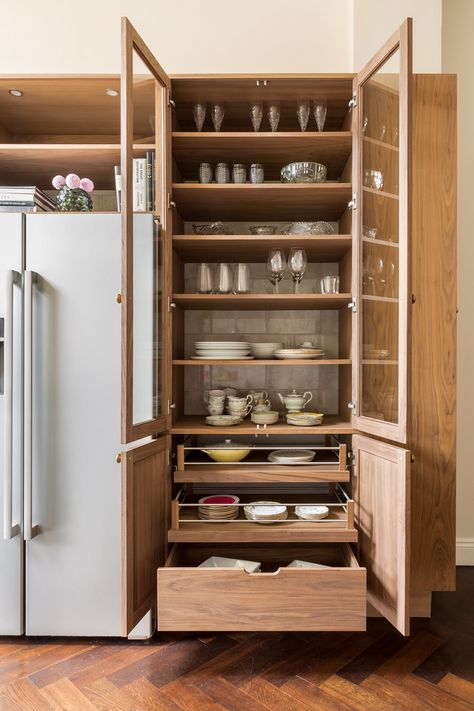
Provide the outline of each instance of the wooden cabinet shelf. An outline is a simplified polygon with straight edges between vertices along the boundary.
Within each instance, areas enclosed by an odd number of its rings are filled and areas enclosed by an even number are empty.
[[[310,309],[327,310],[338,309],[348,305],[352,299],[351,294],[306,294],[301,294],[177,294],[173,294],[173,303],[183,309],[239,310],[273,310]]]
[[[218,360],[208,359],[204,360],[178,359],[172,361],[173,365],[192,366],[200,366],[209,365],[217,367],[229,365],[250,366],[254,365],[267,366],[307,366],[340,365],[349,365],[353,362],[349,359],[310,359],[312,360],[288,359],[284,360],[283,359],[262,359],[244,360],[240,359]]]
[[[197,180],[199,173],[199,163],[204,162],[216,163],[221,162],[246,164],[249,170],[251,163],[260,163],[264,165],[266,180],[279,180],[281,168],[288,163],[299,161],[313,161],[320,162],[327,166],[329,180],[335,180],[339,178],[351,153],[352,143],[352,135],[350,131],[326,132],[251,132],[250,127],[248,132],[173,132],[173,153],[183,179],[188,180]]]
[[[192,235],[174,235],[173,240],[173,248],[183,261],[190,262],[213,261],[211,262],[228,261],[265,262],[270,248],[277,248],[288,250],[293,247],[303,247],[306,251],[309,262],[337,262],[352,248],[352,240],[351,235],[333,235],[239,235],[219,236],[209,235],[204,236]]]
[[[395,153],[399,153],[399,147],[377,139],[372,138],[367,136],[363,136],[363,143],[375,148],[379,148],[383,150],[391,151]]]
[[[236,543],[253,542],[251,543],[282,542],[300,543],[309,542],[357,542],[358,537],[356,528],[346,528],[344,524],[332,523],[291,521],[279,523],[268,526],[248,521],[223,523],[204,524],[198,520],[190,520],[181,524],[180,529],[169,529],[168,536],[168,542]]]
[[[220,220],[229,221],[266,220],[278,221],[283,220],[339,220],[352,196],[351,184],[334,182],[307,184],[287,184],[272,182],[260,184],[217,184],[173,183],[173,199],[183,220],[210,221]]]
[[[241,434],[267,434],[278,435],[287,434],[291,435],[348,434],[353,434],[355,430],[350,421],[345,420],[340,416],[326,416],[322,425],[313,427],[300,427],[289,425],[283,422],[259,428],[248,419],[244,420],[241,424],[229,427],[216,427],[207,425],[205,421],[205,415],[200,416],[181,416],[172,423],[171,434],[183,434],[187,435],[200,434],[210,435],[230,434],[237,436]]]
[[[364,193],[366,193],[378,196],[381,198],[398,201],[399,197],[398,195],[381,190],[378,190],[373,188],[363,187],[362,189]]]

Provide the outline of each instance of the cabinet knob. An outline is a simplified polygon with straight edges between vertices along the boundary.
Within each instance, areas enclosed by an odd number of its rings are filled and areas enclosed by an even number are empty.
[[[122,457],[121,453],[118,453],[116,456],[116,463],[120,464],[122,461]]]
[[[117,293],[115,298],[117,303],[120,304],[122,303],[122,297],[121,293]]]

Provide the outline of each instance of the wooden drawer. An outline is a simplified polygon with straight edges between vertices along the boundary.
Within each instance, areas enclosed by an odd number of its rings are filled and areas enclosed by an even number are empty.
[[[175,544],[164,567],[158,569],[157,590],[157,630],[162,631],[358,631],[366,629],[366,569],[359,566],[352,550],[348,544],[324,544],[308,546],[288,545],[276,546],[183,546]],[[262,572],[250,574],[240,569],[208,569],[195,566],[212,555],[262,561]],[[293,559],[324,563],[333,567],[317,569],[285,568]]]

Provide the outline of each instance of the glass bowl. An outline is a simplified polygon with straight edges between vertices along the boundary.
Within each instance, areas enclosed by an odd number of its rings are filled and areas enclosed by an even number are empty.
[[[276,227],[272,226],[264,225],[260,225],[262,226],[253,226],[249,227],[249,230],[251,234],[256,235],[271,235],[275,234],[276,230]]]
[[[330,235],[334,234],[334,229],[330,223],[323,221],[317,221],[315,222],[296,222],[290,223],[282,229],[281,234],[292,235],[321,235],[323,234]]]
[[[234,233],[226,227],[224,223],[220,222],[216,222],[205,224],[194,224],[192,225],[194,233],[198,235],[231,235]]]
[[[281,181],[285,183],[305,183],[326,182],[327,169],[326,166],[320,163],[312,162],[295,162],[284,166],[281,170]]]

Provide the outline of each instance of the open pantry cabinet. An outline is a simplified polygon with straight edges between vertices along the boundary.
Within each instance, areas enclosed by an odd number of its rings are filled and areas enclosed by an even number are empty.
[[[123,452],[123,631],[126,635],[156,601],[157,630],[365,630],[368,603],[406,635],[411,614],[429,614],[432,590],[452,590],[454,579],[455,87],[453,77],[411,75],[411,20],[407,20],[359,75],[224,75],[167,77],[128,22],[124,19],[122,88],[123,356],[123,442],[131,443],[150,434],[154,439]],[[153,149],[156,153],[154,258],[156,267],[154,324],[141,325],[140,273],[136,271],[130,179],[140,101],[133,59],[134,51],[153,76],[145,83],[154,94]],[[281,413],[278,424],[257,427],[248,417],[236,426],[211,427],[205,420],[207,391],[229,387],[263,392],[279,410],[279,393],[294,389],[312,392],[312,408],[325,413],[322,425],[312,428],[287,424]],[[210,340],[276,341],[290,348],[314,339],[325,354],[319,359],[194,359],[194,342]],[[249,263],[251,293],[196,293],[197,263]],[[297,294],[287,280],[272,294],[264,267],[269,248],[288,249],[305,248],[309,265]],[[198,183],[200,163],[262,163],[264,183]],[[281,167],[297,160],[317,160],[328,166],[327,182],[286,184],[279,181]],[[238,495],[237,518],[216,521],[200,517],[199,499],[209,493]],[[325,130],[298,131],[296,101],[303,97],[327,99]],[[265,526],[244,517],[245,505],[258,499],[286,504],[289,518]],[[279,130],[270,133],[264,115],[261,132],[251,131],[249,108],[254,101],[280,102]],[[202,451],[228,437],[235,448],[251,450],[241,463],[215,463]],[[209,115],[200,133],[194,127],[193,104],[225,104],[222,131],[212,131]],[[312,449],[314,460],[300,466],[271,463],[267,454],[284,447]],[[200,567],[202,561],[214,555],[261,562],[261,572]],[[285,224],[307,220],[330,222],[331,235],[284,234]],[[314,522],[296,517],[296,506],[325,504],[330,515]],[[222,220],[230,234],[198,234],[193,226]],[[339,293],[322,294],[319,286],[322,275],[339,275]],[[135,409],[135,391],[146,386],[151,394],[146,413]],[[276,227],[273,236],[249,235],[249,227],[259,223]],[[319,567],[286,567],[293,559],[319,563]]]

